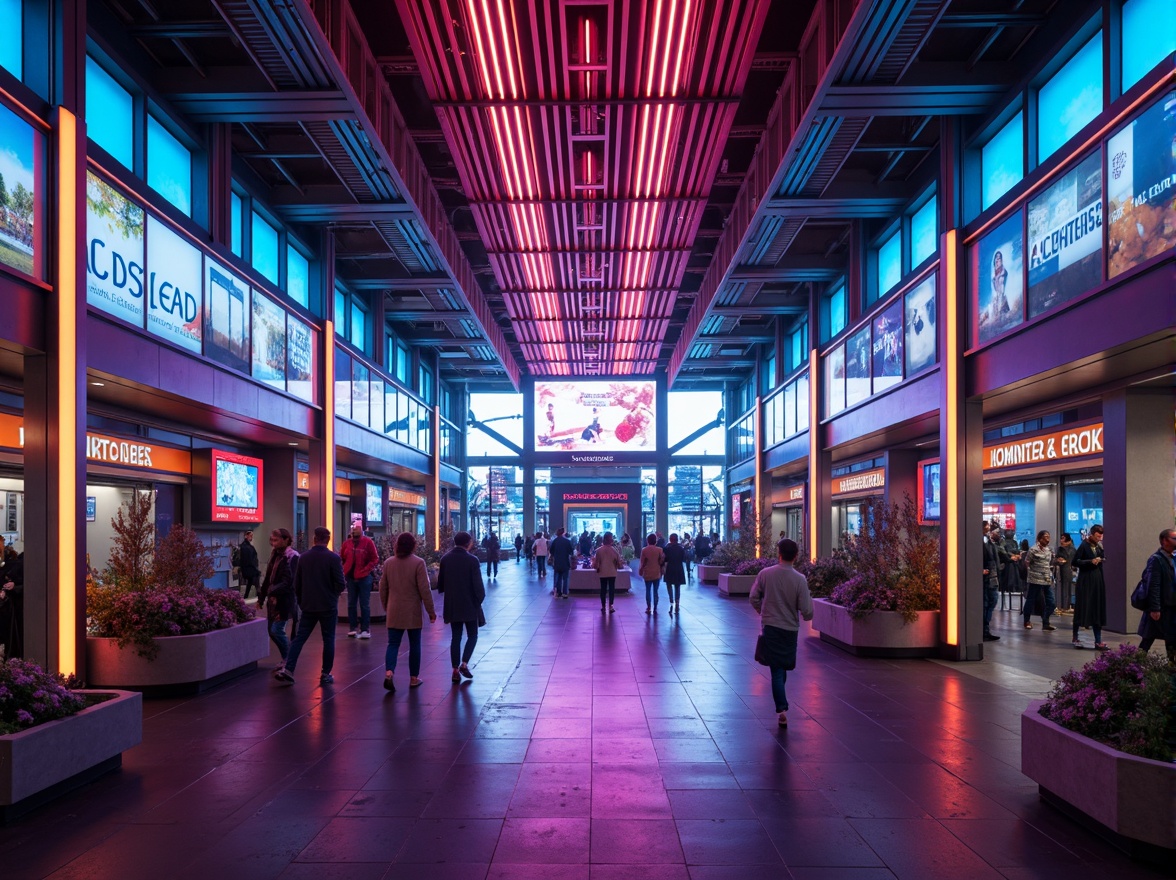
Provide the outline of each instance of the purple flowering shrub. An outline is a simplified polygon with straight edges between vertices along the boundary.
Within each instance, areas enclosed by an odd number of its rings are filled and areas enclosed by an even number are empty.
[[[204,587],[162,585],[140,590],[125,590],[96,586],[87,591],[87,607],[90,635],[116,638],[120,647],[136,646],[139,655],[149,659],[157,655],[159,649],[154,640],[161,637],[199,634],[228,627],[252,619],[254,613],[235,590],[211,590]]]
[[[815,598],[829,598],[834,589],[852,577],[854,572],[845,553],[839,549],[835,549],[831,556],[821,557],[813,561],[798,561],[796,568],[807,578],[811,595]]]
[[[1039,711],[1041,715],[1067,729],[1132,755],[1162,761],[1171,761],[1174,755],[1166,739],[1168,721],[1176,701],[1172,671],[1166,661],[1138,650],[1135,645],[1122,645],[1118,651],[1103,653],[1082,668],[1065,673],[1057,682]]]
[[[0,735],[13,733],[43,723],[72,715],[86,706],[85,699],[68,688],[66,680],[60,675],[46,672],[34,663],[17,658],[0,663]]]
[[[732,573],[738,576],[755,576],[764,570],[778,563],[777,559],[761,558],[743,562],[735,567]]]

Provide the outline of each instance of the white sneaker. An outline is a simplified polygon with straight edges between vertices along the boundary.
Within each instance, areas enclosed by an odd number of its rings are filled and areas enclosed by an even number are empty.
[[[350,638],[356,638],[357,636],[357,632],[356,630],[352,630],[347,633],[347,637]]]
[[[371,635],[369,631],[363,631],[358,634],[358,639],[370,639]]]

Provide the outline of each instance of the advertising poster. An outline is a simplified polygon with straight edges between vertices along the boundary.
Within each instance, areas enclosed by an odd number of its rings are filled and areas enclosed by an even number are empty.
[[[132,203],[111,186],[92,173],[87,173],[87,304],[141,328],[144,324],[144,272],[145,256],[144,232],[145,214],[142,208]]]
[[[845,345],[839,345],[826,355],[826,387],[827,391],[826,412],[827,416],[835,415],[845,408],[846,367],[845,362]]]
[[[386,424],[384,411],[385,403],[384,383],[373,371],[370,383],[369,403],[370,409],[370,418],[369,425],[372,429],[382,433]]]
[[[920,522],[937,522],[940,518],[940,475],[941,465],[939,461],[921,463],[919,492],[920,502]]]
[[[983,238],[975,249],[976,261],[974,266],[977,312],[977,343],[983,343],[1022,323],[1024,319],[1024,289],[1022,216],[1018,212]]]
[[[352,360],[352,411],[351,418],[360,424],[366,426],[370,424],[370,412],[369,401],[370,385],[369,368],[358,360]]]
[[[845,371],[846,381],[846,407],[851,406],[868,398],[871,392],[870,327],[868,324],[847,339]]]
[[[261,522],[264,518],[261,498],[262,474],[262,460],[215,449],[211,451],[212,502],[210,519],[214,522]]]
[[[656,383],[637,381],[590,381],[586,382],[535,382],[535,448],[537,452],[574,451],[613,452],[653,451],[656,447],[655,414],[656,402]]]
[[[1092,153],[1028,206],[1029,271],[1028,276],[1028,317],[1035,317],[1097,286],[1102,278],[1103,209],[1102,204],[1102,164],[1098,153]]]
[[[336,347],[335,352],[335,414],[340,417],[351,418],[351,358],[342,347]]]
[[[798,378],[796,382],[797,394],[797,429],[798,433],[809,429],[809,382],[807,373]]]
[[[784,411],[783,414],[783,438],[792,437],[797,431],[796,405],[797,407],[796,383],[792,383],[786,387],[783,396]]]
[[[1108,277],[1113,277],[1176,246],[1176,92],[1170,92],[1109,139],[1107,146],[1108,246]]]
[[[369,525],[384,525],[384,488],[383,484],[368,482],[366,486],[366,495],[365,512],[366,520]]]
[[[36,159],[39,144],[37,132],[19,117],[5,107],[0,106],[0,262],[29,275],[36,275],[36,223],[38,211],[36,189],[37,174]]]
[[[249,343],[250,289],[248,284],[225,268],[212,260],[206,260],[205,294],[206,298],[205,317],[206,357],[233,369],[249,373]]]
[[[314,403],[314,385],[313,380],[315,361],[315,333],[310,327],[292,315],[287,318],[288,331],[287,346],[287,388],[290,393],[310,403]]]
[[[147,221],[147,330],[167,341],[199,354],[202,348],[202,303],[203,259],[200,251],[171,229],[167,224],[148,214]]]
[[[897,299],[890,307],[873,319],[872,360],[873,390],[876,393],[902,381],[904,361],[903,351],[902,302]]]
[[[910,376],[935,363],[937,347],[936,314],[936,276],[932,275],[904,295],[905,326],[905,376]]]
[[[266,297],[256,293],[252,298],[252,362],[254,378],[280,390],[285,390],[286,352],[287,333],[286,328],[286,312]]]

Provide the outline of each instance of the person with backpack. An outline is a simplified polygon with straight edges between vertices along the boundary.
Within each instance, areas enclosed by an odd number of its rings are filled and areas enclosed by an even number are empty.
[[[1157,638],[1164,640],[1168,661],[1176,668],[1176,555],[1176,529],[1166,529],[1159,533],[1160,546],[1149,559],[1141,582],[1147,581],[1147,599],[1137,631],[1141,639],[1139,649],[1147,653]]]
[[[260,574],[258,553],[252,542],[253,536],[252,530],[246,530],[241,544],[234,548],[231,557],[231,562],[234,567],[238,568],[240,581],[245,587],[243,598],[248,599],[251,587],[256,594],[260,588],[259,582]]]

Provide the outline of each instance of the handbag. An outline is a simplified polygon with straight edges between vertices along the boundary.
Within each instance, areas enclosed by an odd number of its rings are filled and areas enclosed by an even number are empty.
[[[757,639],[754,655],[754,660],[761,665],[766,666],[770,666],[766,653],[765,635],[760,634]]]
[[[484,612],[479,605],[478,612],[478,616],[477,620],[479,628],[486,625],[486,618]]]

